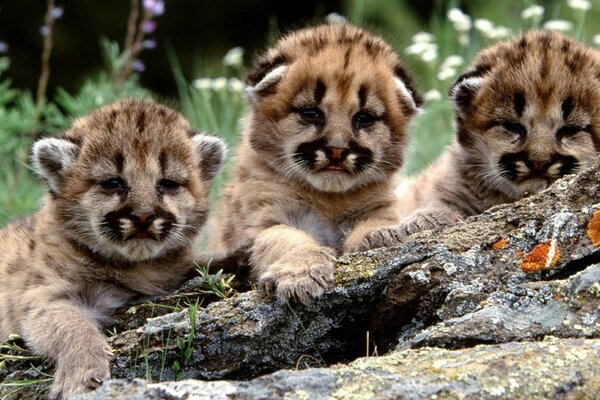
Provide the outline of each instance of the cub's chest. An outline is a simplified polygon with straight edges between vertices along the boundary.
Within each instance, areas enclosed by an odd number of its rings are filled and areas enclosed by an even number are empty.
[[[329,218],[317,210],[312,208],[306,208],[300,212],[294,213],[290,219],[290,225],[308,234],[321,245],[336,249],[341,249],[345,238],[352,229],[355,224],[351,219],[343,218],[336,220]]]

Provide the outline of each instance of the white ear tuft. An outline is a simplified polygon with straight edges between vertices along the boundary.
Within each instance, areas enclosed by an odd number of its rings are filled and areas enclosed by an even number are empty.
[[[411,110],[416,113],[420,110],[416,103],[415,98],[412,92],[410,91],[402,80],[396,77],[394,78],[397,89],[401,97],[406,100]]]
[[[204,181],[210,181],[216,176],[222,167],[226,158],[227,148],[224,142],[219,138],[202,134],[197,134],[191,138],[196,146],[196,151],[200,159],[200,166],[202,173],[202,177]]]
[[[80,151],[79,147],[75,144],[67,140],[55,138],[45,138],[34,143],[32,151],[32,161],[33,167],[37,174],[45,180],[49,186],[51,191],[59,195],[60,189],[63,179],[69,169],[78,156]]]
[[[255,102],[258,94],[268,88],[277,83],[284,75],[288,69],[288,65],[280,65],[269,72],[265,75],[263,79],[253,86],[248,86],[247,91],[248,95],[251,101]]]
[[[470,106],[471,100],[475,93],[485,82],[485,78],[481,76],[466,77],[463,75],[451,86],[448,93],[450,98],[453,103],[455,110],[459,113],[463,113],[466,108]]]

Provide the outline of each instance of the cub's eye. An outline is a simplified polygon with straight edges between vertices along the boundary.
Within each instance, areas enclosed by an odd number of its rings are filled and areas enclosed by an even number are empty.
[[[170,193],[173,192],[178,189],[181,185],[180,183],[169,179],[161,179],[158,184],[157,187],[158,192],[162,194],[166,193]]]
[[[356,113],[353,118],[353,123],[354,127],[358,130],[361,129],[366,128],[374,124],[378,119],[378,118],[371,114],[365,111],[361,111],[357,113]]]
[[[117,177],[113,178],[111,178],[100,182],[100,186],[105,190],[114,192],[126,190],[127,189],[125,181],[121,178]]]
[[[527,131],[525,127],[519,123],[511,122],[502,122],[501,125],[505,130],[512,134],[518,135],[519,140],[523,140],[526,136],[527,135]]]
[[[567,138],[575,136],[578,133],[587,129],[582,127],[578,126],[567,125],[560,128],[556,133],[557,140],[560,140],[564,138]]]
[[[304,121],[312,124],[319,125],[323,123],[324,119],[322,111],[318,108],[314,107],[299,109],[298,113]]]

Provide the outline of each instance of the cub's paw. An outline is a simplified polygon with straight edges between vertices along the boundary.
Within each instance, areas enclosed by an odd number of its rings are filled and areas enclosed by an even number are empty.
[[[407,236],[421,231],[430,229],[455,223],[462,219],[461,215],[450,209],[434,209],[426,209],[413,213],[403,220],[400,225],[401,230],[405,232]]]
[[[98,347],[94,350],[86,349],[79,351],[71,351],[69,355],[59,358],[56,369],[54,382],[50,394],[50,399],[63,400],[67,400],[72,398],[77,394],[92,391],[101,386],[102,382],[110,378],[110,361],[113,354],[108,344],[104,343],[102,347]]]
[[[273,293],[282,300],[292,300],[308,305],[314,298],[318,297],[333,284],[336,258],[332,249],[326,248],[316,250],[296,252],[267,267],[258,278],[258,284],[268,293]]]
[[[369,233],[360,241],[356,243],[346,243],[344,247],[344,252],[346,253],[367,251],[371,249],[383,247],[388,247],[396,245],[405,237],[407,236],[400,226],[393,226],[395,227],[382,228]]]

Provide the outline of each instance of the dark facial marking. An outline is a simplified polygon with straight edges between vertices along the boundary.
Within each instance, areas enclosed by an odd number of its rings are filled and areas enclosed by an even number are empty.
[[[146,211],[142,212],[135,210],[128,206],[119,210],[107,213],[104,217],[101,231],[103,235],[112,240],[117,241],[121,241],[125,240],[125,234],[120,227],[120,219],[129,219],[133,224],[135,231],[133,235],[128,237],[145,237],[156,240],[164,239],[176,221],[175,215],[160,208],[153,211]],[[164,222],[158,237],[146,231],[151,227],[153,221],[158,218],[163,218]]]
[[[350,57],[352,50],[352,48],[348,48],[345,53],[344,58],[344,63],[343,67],[344,69],[348,68],[350,61]]]
[[[567,97],[563,102],[561,106],[563,120],[567,120],[571,113],[573,108],[573,98],[571,97]]]
[[[115,155],[114,161],[117,171],[118,174],[122,174],[124,167],[124,156],[121,152],[117,152]]]
[[[523,113],[526,103],[525,97],[523,93],[521,92],[517,92],[514,97],[514,109],[518,117],[521,117]]]
[[[145,128],[146,120],[145,110],[144,112],[142,109],[138,115],[136,122],[137,131],[139,132],[143,132]]]
[[[560,162],[562,165],[559,172],[560,176],[574,172],[576,167],[577,161],[575,157],[558,154],[552,155],[550,161],[542,163],[531,161],[526,150],[521,152],[505,154],[501,157],[499,164],[501,168],[501,175],[512,181],[519,182],[534,178],[541,178],[551,180],[556,179],[547,175],[549,168],[553,165]],[[523,162],[527,167],[529,171],[525,177],[518,175],[516,166],[517,162]]]
[[[301,165],[311,169],[315,169],[316,157],[316,152],[319,150],[325,153],[331,164],[341,165],[346,158],[351,154],[356,155],[354,165],[356,172],[360,172],[367,168],[372,162],[372,151],[359,145],[352,140],[346,149],[335,149],[327,145],[326,139],[321,138],[314,141],[301,144],[296,150],[295,160]]]
[[[165,174],[166,169],[167,165],[167,155],[164,149],[160,151],[159,158],[159,163],[161,171],[161,175],[164,176]]]
[[[321,79],[318,79],[316,83],[313,95],[314,96],[315,104],[320,104],[325,94],[327,89],[326,86]]]
[[[367,99],[367,93],[368,95],[367,89],[365,85],[361,85],[358,91],[358,94],[359,106],[362,110],[365,107]]]

